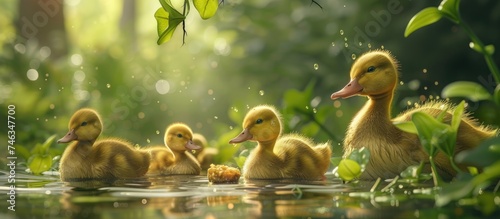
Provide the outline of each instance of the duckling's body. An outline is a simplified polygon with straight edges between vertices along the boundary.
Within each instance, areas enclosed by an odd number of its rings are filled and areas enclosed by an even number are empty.
[[[158,146],[146,149],[151,153],[151,163],[149,167],[148,175],[199,175],[201,171],[201,168],[199,163],[193,155],[186,150],[196,150],[200,149],[200,146],[194,144],[192,140],[193,133],[187,125],[180,123],[174,123],[167,128],[165,135],[165,146]]]
[[[315,180],[322,179],[329,166],[331,151],[329,143],[326,143],[315,146],[311,140],[297,134],[290,134],[281,136],[281,123],[279,115],[274,107],[268,106],[258,106],[250,110],[246,116],[243,123],[244,131],[238,136],[230,141],[230,143],[238,143],[246,141],[257,141],[258,145],[249,155],[246,160],[243,169],[243,174],[246,179],[302,179]]]
[[[143,176],[147,172],[149,164],[150,157],[148,153],[137,150],[129,143],[121,139],[113,138],[101,140],[96,142],[96,139],[101,132],[102,126],[99,116],[94,110],[88,109],[81,109],[76,112],[71,119],[69,125],[70,130],[67,135],[58,141],[58,143],[66,143],[71,141],[75,141],[66,148],[61,158],[59,170],[61,179],[64,181],[83,179],[102,179],[131,178]]]
[[[390,109],[396,84],[398,79],[397,62],[388,52],[377,50],[365,54],[358,58],[351,69],[351,82],[342,89],[332,95],[332,99],[349,97],[355,95],[361,95],[368,96],[368,101],[356,115],[349,126],[344,142],[344,153],[348,156],[354,149],[365,147],[371,151],[371,157],[365,171],[361,176],[361,179],[391,178],[399,174],[410,165],[417,165],[422,161],[427,162],[429,157],[423,149],[417,135],[405,132],[396,127],[392,122],[411,121],[411,115],[416,112],[424,112],[436,117],[445,109],[447,112],[444,121],[449,123],[451,119],[451,106],[444,102],[431,102],[405,112],[393,119],[390,118],[391,113]],[[456,152],[476,147],[482,140],[495,136],[496,131],[479,125],[465,114],[458,130]],[[442,153],[438,153],[435,161],[442,176],[449,178],[456,174],[449,161]]]

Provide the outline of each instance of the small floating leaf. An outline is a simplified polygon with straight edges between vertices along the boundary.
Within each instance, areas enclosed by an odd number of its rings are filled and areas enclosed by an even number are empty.
[[[199,13],[201,17],[201,18],[205,20],[210,18],[215,15],[216,12],[218,8],[218,0],[193,0],[194,7],[196,8]]]
[[[407,26],[405,31],[404,36],[407,37],[412,33],[417,30],[423,27],[431,24],[436,22],[441,19],[442,15],[441,11],[437,9],[439,8],[433,7],[429,7],[422,10],[412,17]]]
[[[361,168],[359,164],[355,161],[350,159],[343,159],[339,164],[338,168],[337,172],[338,170],[339,177],[345,181],[350,181],[360,176],[361,174]]]
[[[479,84],[474,82],[464,81],[458,81],[448,84],[443,90],[441,96],[445,98],[452,97],[464,97],[470,99],[470,100],[475,102],[483,100],[489,100],[491,99],[491,95],[484,87]]]

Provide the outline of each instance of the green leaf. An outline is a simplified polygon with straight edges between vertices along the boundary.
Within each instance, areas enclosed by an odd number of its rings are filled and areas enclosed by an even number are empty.
[[[406,132],[414,134],[417,134],[418,132],[416,128],[414,123],[411,121],[405,121],[403,122],[394,122],[393,124],[398,128]]]
[[[37,175],[41,173],[50,169],[52,165],[52,157],[49,155],[45,155],[35,154],[30,157],[28,161],[28,166],[32,172],[33,173]]]
[[[412,17],[407,26],[405,31],[404,36],[407,37],[412,33],[417,30],[423,27],[431,24],[436,22],[441,19],[442,15],[441,11],[437,9],[439,8],[433,7],[429,7],[422,10]]]
[[[459,14],[459,6],[460,0],[443,0],[440,4],[438,8],[447,18],[456,23],[459,23],[460,19]]]
[[[456,107],[453,113],[453,119],[452,117],[451,127],[453,131],[457,132],[458,130],[458,128],[462,120],[462,116],[464,111],[465,101],[461,101]]]
[[[412,119],[417,129],[419,138],[421,143],[423,147],[430,156],[434,156],[437,152],[436,147],[446,142],[446,135],[450,131],[449,127],[451,126],[442,123],[431,116],[425,113],[421,112],[416,112],[412,115]]]
[[[489,100],[492,98],[491,95],[484,87],[477,83],[468,81],[459,81],[448,84],[442,91],[442,92],[441,96],[445,98],[454,97],[464,97],[470,100],[475,102],[483,100]]]
[[[155,13],[155,18],[157,21],[157,30],[159,38],[157,42],[158,45],[162,44],[169,41],[178,25],[184,21],[186,17],[182,14],[175,10],[169,0],[160,0],[161,5],[162,3],[162,8],[159,8]]]
[[[201,18],[205,20],[210,18],[215,15],[216,12],[218,8],[218,0],[193,0],[194,7],[196,8],[199,13],[201,17]]]
[[[41,147],[44,152],[45,150],[45,153],[47,153],[49,148],[52,144],[54,141],[56,137],[56,135],[53,135],[48,138],[46,140],[42,145]]]
[[[481,167],[485,167],[490,165],[499,160],[500,160],[500,136],[495,138],[487,139],[481,143],[473,149],[468,150],[460,152],[456,155],[455,160],[459,163],[465,163]]]
[[[485,48],[484,47],[486,53],[491,56],[494,54],[495,50],[495,49],[494,45],[490,44],[491,45],[486,45]]]
[[[360,176],[362,172],[361,173],[361,168],[359,164],[355,161],[350,159],[344,159],[342,160],[341,160],[338,166],[337,172],[340,178],[344,180],[345,181],[350,181]]]
[[[494,95],[493,98],[494,102],[498,105],[500,105],[500,84],[498,84],[495,89],[494,91]]]

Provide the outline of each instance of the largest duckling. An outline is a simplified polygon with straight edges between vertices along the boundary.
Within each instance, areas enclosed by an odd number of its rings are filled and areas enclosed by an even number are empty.
[[[68,181],[84,179],[106,179],[131,178],[143,176],[148,170],[150,159],[150,154],[140,151],[132,147],[131,143],[115,138],[111,138],[95,141],[102,131],[102,125],[100,117],[97,112],[91,109],[85,108],[75,112],[71,118],[69,124],[69,132],[62,138],[57,141],[59,143],[65,143],[72,142],[65,150],[61,158],[59,169],[61,180]]]
[[[251,151],[244,164],[243,171],[243,176],[247,179],[296,179],[317,180],[322,179],[329,166],[331,154],[330,143],[316,145],[309,139],[297,134],[292,134],[282,135],[282,129],[281,120],[278,112],[273,106],[261,105],[251,109],[244,118],[243,125],[244,130],[236,137],[229,142],[233,144],[248,141],[254,141],[258,142],[257,147]]]
[[[377,50],[363,54],[353,63],[350,73],[351,81],[341,90],[332,94],[331,99],[346,98],[356,95],[367,96],[368,100],[361,110],[357,113],[350,123],[344,141],[344,151],[346,156],[356,149],[362,147],[368,148],[372,155],[365,171],[360,178],[362,179],[391,178],[397,175],[409,166],[418,164],[422,161],[428,161],[429,156],[423,150],[417,135],[405,132],[396,127],[392,122],[399,121],[409,121],[413,113],[418,111],[428,113],[435,117],[444,110],[454,108],[449,106],[444,102],[431,102],[405,112],[395,118],[391,119],[391,106],[395,89],[398,82],[398,62],[387,50]],[[496,135],[497,131],[480,125],[464,114],[458,130],[455,153],[475,147],[482,141]],[[440,174],[445,178],[453,177],[456,173],[447,159],[441,152],[435,159]],[[451,115],[448,111],[445,117],[444,121],[450,123]]]

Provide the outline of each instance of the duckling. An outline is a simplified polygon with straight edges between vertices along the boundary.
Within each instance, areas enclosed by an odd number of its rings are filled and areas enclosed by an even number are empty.
[[[193,136],[193,140],[194,144],[199,146],[202,147],[198,150],[192,150],[188,151],[191,152],[196,158],[200,164],[202,170],[207,170],[209,169],[211,164],[213,164],[215,156],[219,153],[217,148],[209,147],[206,139],[202,134],[198,133],[194,133]]]
[[[322,179],[330,164],[331,151],[329,142],[314,146],[312,140],[297,134],[290,134],[282,135],[282,128],[280,115],[276,109],[272,106],[264,105],[253,107],[246,115],[243,122],[243,131],[236,137],[229,142],[232,144],[247,141],[255,141],[259,143],[256,148],[252,150],[247,158],[243,167],[243,174],[246,179],[298,179],[317,180]]]
[[[174,123],[167,127],[164,139],[165,146],[154,147],[147,149],[151,154],[151,163],[147,175],[199,175],[201,171],[200,164],[192,154],[185,150],[199,150],[201,147],[193,143],[193,134],[190,128],[186,125],[182,123]]]
[[[97,112],[91,109],[86,108],[76,111],[69,121],[69,132],[62,138],[57,141],[59,143],[68,143],[74,140],[65,150],[61,158],[59,169],[61,180],[68,181],[82,179],[102,179],[131,178],[143,176],[147,172],[150,161],[150,157],[148,153],[137,150],[128,142],[117,138],[111,138],[95,141],[102,131],[102,125],[100,117]]]
[[[355,148],[366,147],[371,151],[371,157],[365,171],[360,178],[371,180],[381,177],[386,178],[394,177],[411,165],[418,165],[421,161],[428,162],[428,156],[423,150],[417,135],[404,132],[396,127],[392,122],[410,121],[412,113],[419,112],[425,112],[435,117],[448,108],[444,121],[450,124],[452,107],[447,102],[430,102],[416,108],[404,112],[395,118],[391,119],[391,105],[398,80],[398,62],[387,50],[377,50],[363,54],[353,63],[350,73],[351,81],[341,90],[332,94],[330,99],[347,98],[355,95],[368,96],[368,101],[352,120],[348,128],[344,141],[344,156],[349,155]],[[476,147],[480,142],[497,134],[497,130],[482,126],[465,114],[458,129],[456,148],[457,153],[461,151]],[[439,153],[435,159],[439,173],[444,179],[453,177],[456,173],[445,154]],[[465,165],[460,167],[465,169]]]

